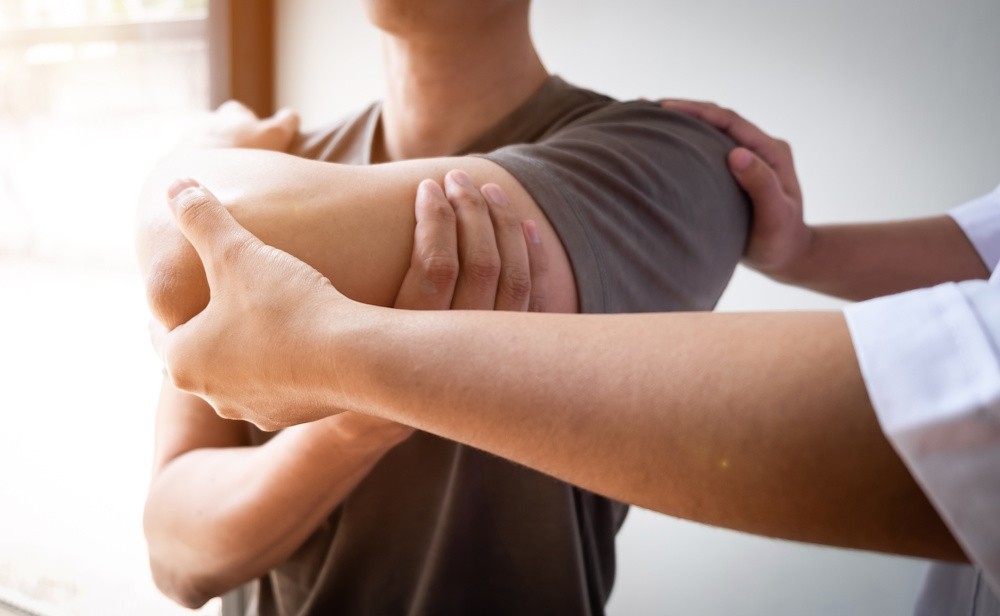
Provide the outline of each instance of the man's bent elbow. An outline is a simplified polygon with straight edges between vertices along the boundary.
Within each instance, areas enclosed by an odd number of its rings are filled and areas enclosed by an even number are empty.
[[[205,582],[192,575],[182,573],[173,568],[161,564],[150,557],[150,569],[154,583],[161,593],[176,603],[188,609],[198,609],[210,600],[222,593],[214,593],[203,590]]]

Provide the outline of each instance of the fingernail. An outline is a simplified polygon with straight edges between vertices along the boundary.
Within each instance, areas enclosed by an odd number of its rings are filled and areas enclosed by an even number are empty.
[[[424,179],[419,186],[419,190],[423,198],[430,199],[436,198],[441,199],[445,198],[444,192],[436,181],[429,179]]]
[[[483,191],[491,202],[497,205],[505,206],[510,205],[504,193],[500,187],[494,184],[488,184],[483,187]]]
[[[449,175],[453,181],[466,188],[475,188],[472,181],[468,174],[461,170],[453,170]]]
[[[191,187],[199,186],[198,182],[190,178],[178,178],[168,187],[167,194],[168,199],[173,199],[184,190]]]
[[[534,244],[540,244],[540,237],[538,231],[537,226],[534,221],[528,220],[524,225],[530,241]]]
[[[753,160],[753,155],[749,150],[742,148],[737,148],[730,154],[730,163],[733,169],[737,171],[742,171],[748,169]]]
[[[206,191],[198,184],[185,188],[173,197],[170,201],[173,207],[177,210],[183,210],[190,206],[196,200],[204,197]]]

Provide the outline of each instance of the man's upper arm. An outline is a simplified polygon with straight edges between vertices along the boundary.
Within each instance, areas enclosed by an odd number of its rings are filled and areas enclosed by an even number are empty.
[[[560,129],[538,143],[505,147],[484,157],[504,167],[520,182],[552,223],[572,263],[583,312],[631,312],[657,310],[693,310],[713,307],[743,253],[749,221],[749,204],[726,168],[726,156],[733,143],[706,125],[647,103],[618,103],[593,112]]]
[[[495,181],[506,190],[520,218],[535,218],[551,257],[549,308],[558,311],[622,312],[710,308],[720,295],[742,251],[750,211],[725,165],[725,155],[732,144],[704,125],[651,104],[614,104],[578,119],[538,143],[506,147],[482,158],[438,158],[369,166],[349,166],[309,161],[280,153],[246,150],[201,151],[169,160],[159,176],[190,176],[212,190],[244,226],[267,243],[286,251],[315,267],[348,296],[370,304],[391,305],[407,268],[412,242],[416,188],[425,177],[441,182],[449,169],[464,168],[478,185]],[[144,237],[152,248],[143,253],[153,306],[183,305],[170,327],[193,316],[207,301],[204,273],[186,242],[157,238],[157,233],[179,235],[163,213],[146,218]],[[154,191],[146,193],[154,211],[167,207]]]

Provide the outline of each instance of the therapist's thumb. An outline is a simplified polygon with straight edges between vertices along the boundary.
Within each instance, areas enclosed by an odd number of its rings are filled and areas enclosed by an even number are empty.
[[[225,264],[223,259],[230,258],[242,247],[259,241],[240,225],[213,194],[193,179],[182,179],[173,183],[168,190],[168,199],[179,228],[199,254],[210,280],[214,278],[214,271]]]

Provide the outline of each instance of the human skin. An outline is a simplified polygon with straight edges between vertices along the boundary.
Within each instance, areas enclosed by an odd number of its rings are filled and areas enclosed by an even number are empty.
[[[444,159],[361,168],[307,161],[275,152],[287,147],[298,124],[286,111],[260,121],[244,109],[230,105],[203,131],[161,162],[148,179],[140,205],[138,250],[152,312],[170,327],[185,322],[208,303],[208,289],[201,263],[170,217],[163,194],[176,177],[208,179],[239,220],[275,244],[310,262],[355,299],[390,306],[404,298],[410,308],[470,307],[484,291],[496,296],[495,308],[511,309],[528,290],[533,309],[576,310],[575,284],[565,256],[549,225],[527,193],[502,168],[481,159]],[[410,435],[412,428],[350,412],[281,432],[262,446],[252,447],[245,423],[220,419],[202,399],[180,391],[165,379],[158,407],[154,474],[147,499],[144,522],[154,581],[167,595],[190,608],[260,575],[287,559],[386,452]],[[384,25],[388,90],[383,109],[382,140],[376,143],[375,159],[385,161],[447,153],[458,149],[526,100],[548,77],[528,38],[526,0],[481,0],[445,14],[412,12],[409,2],[370,2],[367,6],[377,24]],[[472,233],[486,206],[471,182],[460,186],[461,174],[444,175],[453,167],[463,168],[479,186],[492,181],[503,185],[509,198],[509,220],[533,219],[532,234],[548,246],[546,276],[533,269],[534,285],[514,258],[501,259],[493,234]],[[448,212],[457,222],[464,252],[418,255],[420,226],[414,243],[414,199],[421,180],[434,177],[468,205]],[[451,1],[422,3],[422,9],[441,9]],[[445,16],[461,27],[439,30]],[[443,285],[435,294],[419,293]],[[391,28],[379,21],[392,16]],[[447,290],[450,304],[439,303]],[[454,299],[446,285],[455,284]]]
[[[277,257],[285,295],[297,291],[317,300],[327,316],[315,326],[328,342],[313,347],[312,374],[296,390],[404,422],[496,453],[605,494],[678,516],[771,536],[960,561],[965,557],[882,435],[866,395],[841,314],[677,315],[569,318],[458,314],[420,315],[375,311],[345,302],[325,281],[306,281],[301,266]],[[900,282],[876,276],[853,284],[854,270],[840,268],[834,245],[879,256],[881,242],[901,243],[909,261],[887,261],[891,271],[903,270],[903,287],[986,275],[986,268],[950,219],[842,227],[840,244],[799,242],[814,231],[805,225],[790,150],[735,114],[709,105],[686,102],[673,104],[715,123],[744,145],[730,156],[733,173],[753,199],[757,213],[746,261],[781,278],[798,258],[811,260],[819,283],[806,286],[841,290],[843,295],[863,296],[898,290]],[[278,400],[252,401],[240,384],[268,377],[239,371],[239,364],[207,365],[189,357],[179,362],[177,349],[195,350],[214,338],[208,333],[238,312],[221,293],[217,304],[186,328],[156,337],[179,383],[210,398],[218,412],[274,426],[298,420]],[[337,355],[370,356],[381,371],[350,373],[337,367]],[[239,278],[218,250],[232,230],[205,239],[206,258]],[[359,349],[340,334],[342,326],[371,344]],[[948,253],[951,275],[927,260]],[[267,331],[268,324],[243,319],[241,327]],[[253,407],[278,409],[267,416],[253,415]],[[944,246],[944,254],[912,247]],[[209,383],[219,391],[206,395]]]
[[[754,200],[754,221],[744,260],[745,264],[778,281],[846,299],[863,300],[951,281],[987,277],[990,273],[956,222],[947,215],[889,222],[822,225],[806,225],[803,216],[803,201],[790,146],[787,142],[772,137],[734,111],[711,103],[681,100],[663,100],[660,105],[672,110],[687,113],[713,125],[742,146],[733,150],[728,159],[731,173]]]
[[[180,328],[154,330],[154,339],[178,386],[205,396],[222,416],[239,417],[272,428],[300,421],[297,411],[305,401],[319,399],[324,407],[350,410],[397,421],[498,454],[593,491],[679,517],[773,537],[927,557],[963,560],[963,553],[882,434],[867,396],[844,319],[840,313],[588,315],[394,311],[353,303],[307,265],[252,238],[206,193],[193,193],[177,205],[179,222],[206,262],[212,263],[212,301],[205,311]],[[282,375],[262,370],[248,351],[265,352],[252,342],[273,329],[275,319],[297,325],[269,338],[268,354],[296,348],[290,369],[299,379],[279,396],[251,384],[286,385]],[[260,302],[276,302],[270,315],[246,308]],[[241,282],[250,275],[258,282],[249,301]]]
[[[154,578],[163,591],[186,605],[195,605],[258,576],[284,560],[309,534],[309,525],[318,524],[382,456],[410,432],[397,426],[349,416],[331,423],[364,423],[362,428],[333,429],[323,438],[320,428],[278,437],[261,447],[249,449],[245,426],[217,419],[203,402],[165,383],[158,410],[155,476],[147,499],[145,526]],[[182,157],[185,165],[206,158],[226,161],[212,166],[237,194],[230,203],[248,220],[257,220],[265,236],[301,255],[307,255],[330,277],[344,282],[354,297],[371,303],[392,305],[411,261],[414,189],[423,176],[443,177],[446,165],[462,164],[477,182],[496,177],[516,192],[507,205],[516,220],[537,218],[537,232],[555,247],[549,251],[550,272],[543,292],[548,310],[575,310],[575,288],[566,258],[546,221],[525,191],[497,166],[484,160],[445,159],[357,168],[317,163],[262,151],[206,150]],[[170,237],[165,220],[155,241],[173,241],[181,254],[174,252],[165,269],[155,266],[153,293],[171,310],[181,309],[184,316],[168,315],[180,321],[197,312],[208,298],[203,274],[190,246]],[[493,279],[498,288],[512,290],[524,287],[524,276],[517,276],[477,247],[458,276],[474,282]],[[280,180],[256,192],[255,179],[241,170],[248,159],[262,162]],[[279,519],[297,521],[274,552],[279,525],[261,525],[263,510],[273,511]],[[444,183],[452,193],[478,194],[465,173],[451,173]],[[311,180],[321,186],[346,186],[312,210],[318,192],[302,190]],[[309,493],[299,498],[276,498],[273,488],[298,486]],[[318,436],[332,459],[322,468],[310,451],[320,448],[310,442]],[[180,264],[179,280],[201,282],[197,294],[173,285]],[[314,419],[325,417],[332,409],[314,406]],[[298,207],[317,217],[288,214]],[[299,482],[285,481],[294,472]]]
[[[387,449],[410,436],[412,428],[386,420],[345,411],[328,418],[289,428],[261,447],[197,447],[176,458],[165,455],[158,440],[156,477],[148,498],[145,519],[152,568],[159,586],[177,601],[191,608],[250,577],[257,577],[290,556],[332,509],[360,482]],[[394,306],[411,310],[481,309],[522,310],[538,307],[545,299],[530,289],[530,282],[543,283],[547,276],[547,257],[538,251],[539,241],[533,221],[518,224],[507,204],[486,199],[492,188],[484,187],[483,196],[453,211],[437,184],[427,181],[418,190],[412,261]],[[458,274],[458,236],[496,255],[510,274],[529,283],[512,288],[499,283],[500,269],[491,277],[461,278]],[[181,440],[189,442],[206,437],[199,424],[210,426],[219,420],[209,409],[200,408],[183,427],[192,431]],[[171,502],[179,494],[203,504],[193,509],[195,517],[213,516],[201,523],[192,523],[192,508]],[[185,402],[174,387],[163,387],[164,404],[174,407]],[[177,421],[158,426],[158,437],[171,443],[170,431],[178,428]],[[170,188],[179,193],[192,182],[183,180]],[[436,231],[442,227],[455,231],[449,234]],[[467,199],[454,191],[453,198]]]

